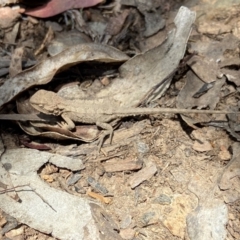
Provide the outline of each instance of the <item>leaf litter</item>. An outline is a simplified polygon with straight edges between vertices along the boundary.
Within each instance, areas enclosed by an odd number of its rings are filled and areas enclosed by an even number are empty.
[[[60,239],[71,239],[71,235],[79,239],[85,239],[83,225],[91,218],[91,225],[87,225],[88,230],[92,232],[89,239],[98,239],[100,232],[105,232],[106,239],[128,239],[136,234],[146,239],[166,238],[171,239],[183,238],[187,236],[191,239],[238,239],[238,232],[235,208],[239,200],[237,179],[238,169],[237,161],[238,151],[238,117],[232,115],[226,116],[195,116],[191,118],[181,115],[182,119],[194,129],[190,135],[183,131],[181,124],[176,117],[161,120],[157,117],[135,122],[131,119],[122,122],[121,127],[115,130],[112,143],[107,139],[100,155],[96,155],[96,146],[90,143],[82,144],[67,144],[44,141],[40,136],[48,135],[52,138],[77,139],[90,142],[97,138],[99,131],[95,126],[76,126],[80,132],[77,137],[54,126],[35,126],[26,122],[23,128],[28,134],[38,136],[39,140],[52,149],[50,154],[31,149],[10,148],[9,134],[1,135],[8,149],[2,153],[1,164],[8,167],[8,173],[1,173],[1,181],[4,187],[1,196],[1,209],[16,218],[19,222]],[[164,41],[158,43],[156,48],[129,59],[125,54],[110,47],[91,44],[82,44],[83,48],[90,46],[83,57],[78,51],[78,45],[65,50],[54,57],[45,59],[45,65],[41,63],[9,79],[0,87],[1,105],[10,107],[9,101],[17,98],[19,113],[26,108],[19,96],[30,88],[29,93],[48,83],[48,89],[51,85],[56,85],[53,80],[57,72],[63,72],[80,62],[114,62],[120,64],[125,62],[119,69],[119,77],[109,77],[109,82],[103,87],[98,79],[93,80],[83,88],[77,84],[62,86],[57,94],[68,99],[88,99],[99,98],[105,101],[115,100],[126,106],[130,107],[145,103],[171,107],[175,105],[180,108],[192,108],[229,109],[225,106],[236,106],[238,101],[237,78],[239,59],[236,55],[239,41],[235,32],[230,33],[231,24],[223,31],[215,31],[221,24],[215,24],[214,14],[219,16],[218,5],[209,4],[212,9],[205,19],[200,18],[196,21],[213,21],[208,25],[199,25],[198,32],[194,29],[189,39],[196,39],[188,50],[192,54],[197,51],[196,55],[186,62],[183,69],[177,68],[185,52],[185,47],[193,21],[186,18],[181,24],[175,19],[176,30],[172,30]],[[101,208],[87,199],[87,195],[101,201],[100,186],[107,189],[107,197],[112,198],[111,205],[105,205]],[[20,186],[19,197],[22,201],[21,205],[3,192],[8,188]],[[46,185],[38,174],[39,169],[48,167],[55,167],[57,171],[49,172],[45,179],[53,179]],[[83,175],[73,186],[64,186],[65,181],[71,172]],[[147,13],[158,6],[145,7],[138,5],[138,9],[145,17],[146,24],[154,20]],[[118,222],[126,219],[126,212],[131,216],[130,221],[125,227]],[[35,234],[42,235],[24,226],[25,236]],[[210,125],[224,128],[237,139],[231,139],[227,133]],[[89,187],[88,176],[96,180],[94,186]],[[56,213],[62,221],[62,225],[56,225]],[[72,208],[76,204],[86,209],[83,214],[79,208]],[[175,80],[183,75],[180,70],[185,71],[186,79]],[[3,233],[9,236],[14,233],[14,229]],[[62,230],[66,228],[66,217],[69,224],[67,233]],[[86,193],[91,189],[100,196]],[[205,32],[217,35],[208,38]],[[111,51],[120,54],[114,59]],[[77,221],[80,225],[75,224],[80,214],[81,220]],[[226,20],[234,23],[235,18]],[[77,166],[71,169],[71,162]],[[66,207],[66,212],[62,211],[62,206]],[[75,221],[70,217],[69,213],[75,217]],[[63,189],[68,193],[61,191],[54,188]],[[42,224],[41,220],[47,222],[47,225]],[[104,212],[103,208],[107,209],[108,215]],[[56,159],[52,163],[49,159]],[[72,198],[75,202],[71,204]]]

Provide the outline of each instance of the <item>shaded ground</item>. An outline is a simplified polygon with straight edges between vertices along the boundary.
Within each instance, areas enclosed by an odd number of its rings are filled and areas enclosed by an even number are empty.
[[[9,149],[24,147],[40,149],[46,147],[50,152],[83,160],[86,169],[75,172],[47,163],[38,172],[39,176],[51,186],[82,198],[91,199],[102,207],[117,225],[117,231],[123,239],[211,239],[239,239],[239,196],[238,167],[239,145],[235,137],[226,130],[212,126],[200,126],[199,121],[193,122],[179,115],[168,114],[160,117],[130,117],[124,119],[114,133],[113,144],[106,143],[98,155],[96,143],[63,142],[25,135],[22,130],[15,125],[8,122],[1,123],[1,134],[5,147]],[[110,7],[110,13],[97,7],[82,11],[85,18],[91,15],[88,27],[83,31],[92,38],[99,27],[99,35],[94,39],[107,42],[132,56],[152,48],[159,44],[159,39],[164,40],[168,31],[173,26],[172,22],[180,6],[184,5],[197,12],[197,17],[189,40],[187,57],[194,51],[198,51],[201,58],[218,59],[222,62],[222,68],[226,77],[218,92],[214,90],[210,100],[223,110],[222,106],[239,106],[239,77],[240,5],[235,1],[187,1],[174,3],[162,1],[162,5],[154,8],[159,14],[151,16],[152,10],[146,10],[146,5],[127,6],[125,10],[119,10],[121,17],[109,20],[118,10],[115,4],[115,13]],[[170,87],[161,99],[156,102],[161,106],[171,106],[183,103],[185,108],[199,106],[204,108],[204,102],[190,102],[189,98],[192,88],[185,88],[186,93],[179,94],[180,90],[187,86],[188,78],[195,84],[194,79],[189,73],[189,65],[176,72]],[[2,239],[55,239],[49,235],[41,233],[23,224],[17,222],[2,212],[0,219],[0,226],[4,234]],[[21,28],[22,43],[31,45],[23,59],[32,59],[31,55],[40,45],[47,31],[44,19],[37,22],[33,19],[22,23]],[[74,84],[72,79],[93,81],[97,78],[96,73],[92,73],[92,66],[85,65],[86,73],[79,71],[76,67],[47,85],[47,89],[54,90],[67,83]],[[108,25],[109,36],[105,35],[103,40],[100,32],[104,23],[102,11],[105,11],[105,18],[114,23],[111,27],[117,28],[119,23],[122,27],[115,36]],[[200,71],[205,66],[202,62],[196,71],[204,76],[218,75],[211,65]],[[166,25],[156,31],[154,22],[161,23],[162,19],[166,20]],[[45,59],[48,53],[45,49],[35,60]],[[50,19],[52,25],[61,18],[64,26],[63,16]],[[107,74],[109,79],[100,78],[102,83],[107,85],[112,76]],[[96,128],[83,130],[92,136]],[[49,37],[50,46],[55,50],[54,41]],[[70,34],[64,39],[73,40]],[[232,131],[238,127],[232,123]],[[224,64],[224,59],[233,61]],[[222,121],[224,117],[220,117],[215,120]],[[149,32],[143,31],[143,25]],[[197,123],[195,129],[190,127]],[[69,216],[64,216],[67,222]],[[131,7],[131,14],[127,12]],[[155,16],[162,16],[158,20]],[[70,179],[74,183],[69,185]],[[105,194],[103,189],[108,189]],[[100,65],[101,70],[105,66]],[[85,82],[86,88],[89,82]]]

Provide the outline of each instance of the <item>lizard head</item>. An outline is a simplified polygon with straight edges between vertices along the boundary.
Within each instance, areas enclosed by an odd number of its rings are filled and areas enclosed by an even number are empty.
[[[56,93],[49,91],[43,90],[39,90],[30,98],[30,102],[31,106],[40,112],[50,115],[57,115],[55,116],[61,115],[62,111],[60,106],[62,101],[61,97],[59,97]]]

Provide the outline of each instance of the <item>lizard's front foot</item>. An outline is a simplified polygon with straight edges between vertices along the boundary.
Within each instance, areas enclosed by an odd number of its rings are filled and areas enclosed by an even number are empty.
[[[57,124],[60,128],[70,131],[74,129],[75,128],[73,128],[70,126],[68,126],[70,125],[65,122],[63,120],[62,122],[58,122]]]
[[[63,122],[57,124],[60,126],[60,127],[66,130],[70,131],[74,129],[75,129],[75,125],[74,123],[68,115],[63,113],[61,116],[64,120]]]

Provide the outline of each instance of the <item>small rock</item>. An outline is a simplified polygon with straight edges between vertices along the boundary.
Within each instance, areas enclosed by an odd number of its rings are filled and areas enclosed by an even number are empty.
[[[136,233],[137,232],[133,229],[127,228],[128,229],[124,229],[120,230],[120,236],[124,239],[129,240],[133,239]]]
[[[212,150],[213,148],[210,142],[209,141],[205,141],[202,143],[197,142],[199,141],[195,141],[193,145],[193,149],[199,152],[204,152]]]
[[[208,239],[216,240],[220,240],[226,239],[227,232],[226,231],[226,224],[228,220],[228,211],[227,206],[223,203],[219,201],[215,200],[217,201],[212,201],[212,206],[198,206],[196,210],[187,216],[187,226],[189,238],[193,240],[210,240]]]
[[[223,146],[221,146],[221,150],[218,155],[219,158],[224,161],[231,159],[231,155],[229,151]]]
[[[156,214],[154,213],[156,212],[146,212],[142,217],[142,222],[146,225],[150,224],[152,219],[154,218]]]
[[[132,221],[132,216],[130,215],[126,215],[122,221],[121,220],[120,227],[121,229],[125,229],[129,227]]]
[[[157,203],[163,205],[167,205],[171,204],[171,198],[168,196],[164,194],[160,194],[158,197],[153,200],[153,203]]]
[[[148,152],[149,151],[149,147],[146,143],[142,142],[139,141],[137,144],[137,148],[138,152],[143,154]]]

